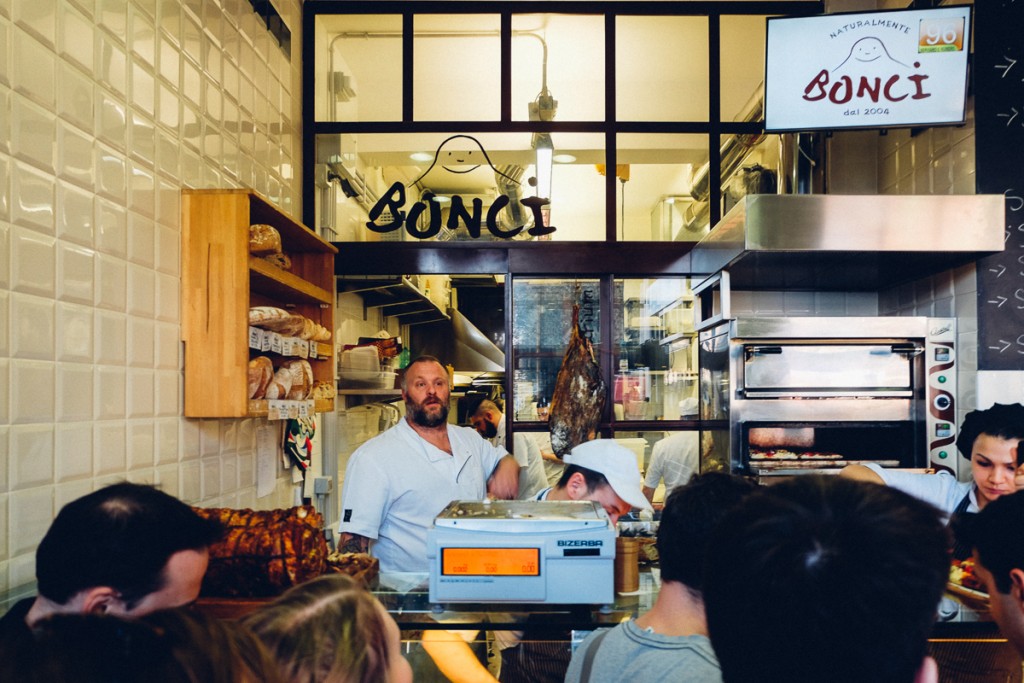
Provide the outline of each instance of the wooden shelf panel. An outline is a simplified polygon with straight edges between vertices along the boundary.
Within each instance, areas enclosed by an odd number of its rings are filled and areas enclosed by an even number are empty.
[[[274,225],[282,235],[282,242],[288,245],[288,249],[295,251],[320,251],[335,254],[339,251],[336,247],[319,236],[307,227],[284,214],[260,194],[254,192],[250,193],[250,218],[252,223],[266,223]]]
[[[310,303],[321,303],[333,306],[333,297],[332,293],[272,264],[261,258],[249,256],[250,286],[252,290],[271,297],[288,300],[298,303],[298,299]]]
[[[184,191],[187,195],[199,197],[206,195],[216,200],[232,197],[246,196],[249,202],[249,224],[270,224],[280,232],[283,240],[293,251],[316,251],[334,254],[338,252],[337,248],[301,223],[290,217],[261,194],[251,189],[236,188],[232,189],[188,189]]]

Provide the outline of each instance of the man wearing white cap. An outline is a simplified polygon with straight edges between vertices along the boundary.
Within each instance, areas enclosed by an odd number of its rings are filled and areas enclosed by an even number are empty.
[[[564,472],[556,485],[540,491],[535,500],[587,500],[596,502],[607,512],[613,524],[623,515],[635,508],[651,510],[651,505],[642,492],[642,480],[634,452],[609,439],[597,439],[577,445],[563,458],[566,465]],[[500,677],[501,683],[560,683],[564,680],[571,654],[567,638],[542,629],[535,625],[527,625],[527,636],[520,631],[495,632],[495,638],[501,651],[502,663]]]
[[[535,500],[587,500],[597,502],[605,509],[614,524],[620,516],[630,512],[632,508],[652,509],[642,490],[642,478],[633,452],[610,439],[605,440],[597,439],[577,445],[563,459],[567,467],[556,485],[540,491]]]

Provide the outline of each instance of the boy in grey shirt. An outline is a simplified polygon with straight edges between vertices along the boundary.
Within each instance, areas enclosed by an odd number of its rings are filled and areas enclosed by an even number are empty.
[[[754,489],[753,485],[740,477],[720,472],[710,472],[696,477],[689,483],[674,490],[667,498],[658,529],[657,542],[660,559],[662,585],[652,609],[636,619],[622,623],[612,629],[596,631],[581,643],[573,655],[565,679],[566,683],[659,682],[666,680],[696,683],[721,683],[720,669],[708,637],[702,594],[702,570],[708,537],[717,520]]]

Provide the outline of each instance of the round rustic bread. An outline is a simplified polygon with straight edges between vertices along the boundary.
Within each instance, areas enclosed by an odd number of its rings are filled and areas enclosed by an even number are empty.
[[[279,231],[271,225],[263,224],[254,224],[249,226],[249,252],[255,255],[259,255],[270,254],[282,251],[282,246],[281,237]]]
[[[282,364],[276,371],[272,380],[266,390],[265,398],[269,400],[281,400],[286,399],[291,387],[294,375],[293,371]]]
[[[248,376],[248,399],[262,399],[265,395],[268,386],[273,378],[274,372],[273,366],[271,360],[265,356],[257,356],[249,361]]]
[[[282,364],[280,369],[289,371],[291,374],[291,384],[287,393],[286,398],[290,400],[303,400],[309,397],[312,390],[314,380],[313,375],[312,368],[309,362],[303,359],[294,359],[286,361]]]

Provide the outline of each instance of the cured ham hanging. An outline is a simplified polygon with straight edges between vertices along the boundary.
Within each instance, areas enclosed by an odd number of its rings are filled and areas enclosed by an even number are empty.
[[[567,350],[557,377],[550,405],[549,425],[552,447],[555,455],[561,458],[575,446],[594,438],[605,406],[607,387],[601,375],[600,366],[596,360],[592,343],[583,333],[579,321],[579,305],[574,303],[572,315],[572,330]]]

